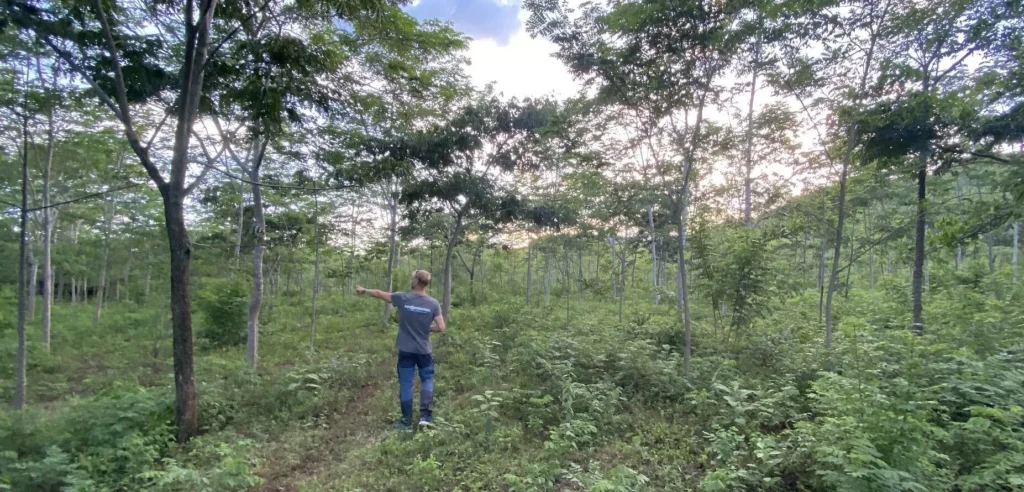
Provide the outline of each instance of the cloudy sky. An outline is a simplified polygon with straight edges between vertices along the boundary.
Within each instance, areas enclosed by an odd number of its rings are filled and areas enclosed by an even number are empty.
[[[406,10],[417,19],[436,18],[453,23],[455,28],[473,38],[468,54],[472,62],[468,71],[477,85],[482,86],[489,82],[495,82],[496,88],[507,96],[530,97],[549,95],[564,97],[574,94],[577,86],[560,62],[550,56],[555,49],[552,44],[544,40],[531,38],[524,28],[528,13],[521,8],[519,0],[417,0]]]

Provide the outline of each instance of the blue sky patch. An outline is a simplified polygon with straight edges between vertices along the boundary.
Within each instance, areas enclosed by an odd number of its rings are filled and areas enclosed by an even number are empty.
[[[520,30],[518,15],[520,7],[519,1],[515,0],[506,5],[499,4],[497,0],[422,0],[416,5],[406,9],[410,14],[420,20],[435,18],[453,23],[455,28],[476,39],[490,39],[501,45],[506,45],[513,34]]]

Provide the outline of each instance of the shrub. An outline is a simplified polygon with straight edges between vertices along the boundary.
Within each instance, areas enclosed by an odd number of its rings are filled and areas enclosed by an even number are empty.
[[[196,305],[204,321],[196,335],[214,347],[234,346],[245,343],[246,339],[247,307],[249,296],[246,285],[242,282],[231,279],[206,279],[196,298]]]

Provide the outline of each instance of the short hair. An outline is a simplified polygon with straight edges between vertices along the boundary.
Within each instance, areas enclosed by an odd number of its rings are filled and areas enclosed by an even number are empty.
[[[431,275],[429,271],[423,270],[415,270],[412,275],[412,280],[416,282],[419,285],[425,288],[429,286],[431,281]]]

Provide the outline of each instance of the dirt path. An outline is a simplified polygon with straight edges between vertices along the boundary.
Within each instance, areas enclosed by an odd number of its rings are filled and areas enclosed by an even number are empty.
[[[304,440],[299,446],[289,446],[292,453],[298,452],[302,455],[298,462],[268,459],[257,473],[265,482],[257,490],[261,492],[298,492],[300,485],[314,479],[323,472],[326,465],[340,460],[352,450],[371,445],[380,440],[388,428],[389,410],[393,395],[385,389],[389,380],[385,375],[392,362],[389,358],[377,367],[377,375],[358,388],[350,400],[330,417],[324,428],[313,429],[297,437]]]

